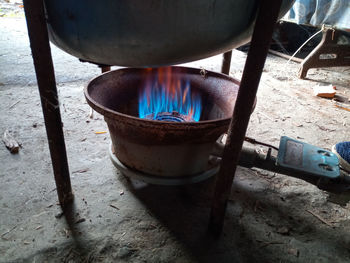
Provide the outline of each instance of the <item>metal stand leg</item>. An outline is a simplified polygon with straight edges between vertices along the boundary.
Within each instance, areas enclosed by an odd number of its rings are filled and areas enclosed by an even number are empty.
[[[28,31],[32,53],[35,69],[45,123],[52,163],[59,201],[62,207],[70,203],[73,199],[68,165],[64,138],[61,119],[56,85],[53,65],[45,19],[43,1],[41,0],[24,0],[24,7],[27,23]]]
[[[230,68],[232,55],[232,49],[231,51],[225,52],[223,55],[223,59],[222,63],[221,72],[224,74],[229,75]]]
[[[304,59],[299,70],[298,77],[305,80],[308,70],[311,68],[329,67],[346,66],[350,66],[350,45],[338,45],[337,43],[340,35],[340,31],[332,28],[324,28],[323,31],[323,37],[321,41],[317,47]],[[329,55],[334,57],[326,57]]]
[[[262,72],[268,51],[275,23],[276,23],[282,0],[272,0],[270,1],[262,1],[259,10],[250,47],[243,74],[240,87],[237,98],[228,132],[226,144],[224,149],[221,167],[217,178],[212,206],[209,229],[214,235],[219,235],[222,231],[228,198],[229,198],[234,176],[238,162],[250,116],[251,110],[253,106]]]
[[[107,72],[111,70],[111,66],[103,65],[98,66],[101,68],[101,73],[103,73]]]

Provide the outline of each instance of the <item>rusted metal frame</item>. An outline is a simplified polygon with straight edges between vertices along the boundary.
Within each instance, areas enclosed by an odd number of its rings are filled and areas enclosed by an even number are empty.
[[[111,70],[111,67],[109,66],[105,66],[101,67],[101,73],[103,73],[107,72]]]
[[[107,72],[111,70],[111,66],[109,65],[98,64],[99,68],[101,68],[101,73],[103,73]]]
[[[304,59],[299,70],[298,77],[302,79],[306,78],[307,73],[310,68],[330,67],[341,66],[350,66],[350,45],[337,45],[338,38],[340,34],[340,31],[332,28],[327,28],[323,30],[323,37],[321,41],[317,47]],[[335,54],[336,56],[335,58],[331,58],[321,59],[319,56],[323,54]]]
[[[73,200],[66,150],[63,132],[56,84],[52,59],[47,29],[45,19],[43,0],[23,0],[30,43],[35,69],[45,123],[48,141],[52,163],[60,206],[64,207]]]
[[[82,59],[79,59],[80,62],[85,63],[90,63],[96,65],[101,69],[101,73],[103,73],[107,72],[111,70],[111,65],[101,64],[100,64],[86,60]]]
[[[223,58],[221,70],[221,73],[229,75],[231,63],[232,54],[232,50],[228,51],[223,54]]]
[[[222,232],[227,203],[230,194],[233,181],[249,120],[252,107],[253,107],[260,79],[268,51],[270,44],[275,23],[276,23],[282,0],[274,0],[268,1],[266,0],[261,2],[254,30],[250,47],[246,61],[240,87],[229,128],[227,139],[223,154],[222,162],[219,173],[217,177],[210,217],[209,230],[211,233],[217,236]]]

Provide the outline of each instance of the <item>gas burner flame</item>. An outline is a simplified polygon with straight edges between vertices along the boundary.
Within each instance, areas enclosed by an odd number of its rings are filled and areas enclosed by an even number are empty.
[[[184,80],[176,77],[176,73],[172,74],[172,67],[165,67],[167,68],[149,69],[146,70],[146,78],[145,85],[140,89],[139,100],[139,117],[142,118],[163,121],[181,122],[184,121],[200,121],[202,107],[201,102],[201,97],[197,91],[191,91],[190,80]],[[152,74],[152,71],[156,71],[156,74]]]

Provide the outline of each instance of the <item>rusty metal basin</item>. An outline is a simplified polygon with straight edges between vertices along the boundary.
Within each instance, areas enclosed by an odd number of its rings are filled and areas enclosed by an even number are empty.
[[[203,109],[200,121],[196,122],[183,122],[179,123],[142,119],[138,117],[138,98],[139,90],[142,85],[147,74],[156,74],[146,69],[128,68],[120,69],[103,74],[90,81],[84,91],[88,104],[95,110],[103,115],[108,125],[114,153],[121,162],[129,168],[149,174],[168,177],[177,176],[186,176],[201,173],[207,169],[209,157],[216,141],[221,134],[227,131],[234,106],[239,86],[238,81],[224,74],[206,71],[204,75],[198,69],[182,67],[172,67],[174,73],[173,77],[181,79],[187,79],[190,83],[192,89],[199,91],[202,97]]]

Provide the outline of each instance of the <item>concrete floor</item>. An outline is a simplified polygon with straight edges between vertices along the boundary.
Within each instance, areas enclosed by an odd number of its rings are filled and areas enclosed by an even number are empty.
[[[108,157],[109,135],[94,133],[107,130],[103,117],[95,113],[94,119],[88,119],[89,108],[83,96],[83,86],[100,72],[96,66],[81,63],[75,58],[52,47],[73,189],[75,195],[74,212],[66,217],[60,215],[40,103],[25,25],[24,18],[0,18],[0,132],[7,130],[16,137],[23,147],[18,154],[12,155],[4,146],[0,147],[0,262],[350,262],[350,210],[347,204],[337,205],[328,194],[300,180],[269,172],[242,168],[238,168],[227,211],[223,235],[217,240],[206,235],[213,183],[212,179],[198,184],[179,187],[155,186],[136,181],[128,182],[112,164]],[[340,101],[336,103],[349,109],[350,85],[349,68],[310,70],[308,81],[296,79],[298,65],[269,55],[261,82],[256,109],[251,118],[247,135],[277,146],[281,135],[287,135],[321,147],[329,148],[336,142],[350,139],[350,112],[335,107],[335,101],[312,96],[312,87],[319,83],[331,83],[337,87]],[[240,79],[245,59],[245,54],[234,50],[230,75]],[[193,66],[219,71],[221,56],[189,64]]]

